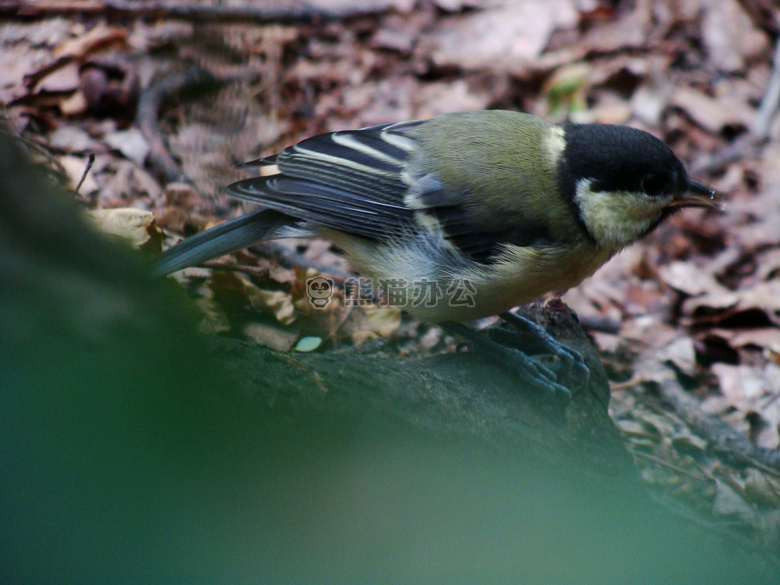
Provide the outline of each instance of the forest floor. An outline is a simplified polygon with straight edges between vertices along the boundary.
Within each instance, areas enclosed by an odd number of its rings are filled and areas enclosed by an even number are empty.
[[[594,340],[613,382],[610,411],[652,492],[716,514],[726,526],[761,544],[780,542],[780,194],[780,117],[776,116],[780,79],[774,54],[780,26],[780,11],[768,0],[673,0],[608,3],[595,0],[346,0],[300,3],[217,3],[61,2],[0,2],[0,99],[6,124],[78,199],[107,229],[123,232],[149,251],[239,213],[244,207],[220,194],[221,187],[246,175],[234,165],[278,151],[312,134],[467,110],[503,108],[533,113],[549,119],[634,125],[663,139],[686,164],[692,177],[725,195],[725,210],[685,210],[563,297]],[[439,329],[388,308],[348,307],[337,294],[327,311],[314,311],[306,300],[304,282],[314,271],[344,273],[349,268],[328,241],[286,241],[245,251],[177,275],[204,311],[203,330],[243,337],[282,351],[317,350],[384,339],[383,350],[413,357],[452,350],[456,341]]]

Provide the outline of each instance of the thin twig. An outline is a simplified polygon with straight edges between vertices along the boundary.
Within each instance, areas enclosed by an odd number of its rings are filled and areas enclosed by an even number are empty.
[[[178,164],[170,154],[163,138],[158,119],[159,112],[164,101],[178,92],[215,85],[219,82],[209,71],[197,66],[193,66],[183,71],[160,80],[145,89],[139,98],[135,122],[150,146],[149,163],[155,171],[161,175],[167,182],[185,182],[192,184]]]
[[[312,381],[314,385],[321,393],[326,394],[328,393],[328,389],[319,374],[311,366],[296,359],[284,353],[273,351],[269,355],[278,360],[282,361],[295,367]]]
[[[647,381],[646,377],[640,374],[634,373],[630,379],[623,382],[618,382],[614,383],[610,382],[609,386],[611,392],[621,391],[643,383]]]
[[[234,67],[225,75],[217,76],[202,67],[195,65],[180,72],[159,80],[144,90],[139,97],[135,121],[136,126],[140,129],[150,146],[149,165],[168,182],[185,182],[193,186],[193,181],[186,176],[180,166],[170,154],[163,138],[158,119],[163,102],[181,93],[216,88],[228,83],[249,79],[259,74],[258,70],[251,66]]]
[[[292,4],[271,2],[263,6],[238,6],[187,4],[177,1],[148,1],[142,2],[123,0],[0,0],[0,16],[20,18],[43,18],[61,15],[97,16],[115,19],[174,19],[200,23],[245,23],[249,22],[276,23],[342,19],[384,13],[391,9],[389,2],[376,2],[339,7],[329,7],[325,5],[314,6],[306,2]]]
[[[771,123],[780,106],[780,36],[777,41],[774,57],[774,62],[767,89],[756,117],[753,122],[751,129],[752,134],[762,141],[769,137]]]
[[[95,161],[95,153],[89,153],[87,163],[85,169],[79,182],[75,189],[75,193],[79,193],[80,189],[84,182]]]
[[[662,399],[672,407],[677,415],[700,436],[706,439],[713,449],[735,465],[761,467],[765,469],[780,470],[780,450],[770,450],[761,448],[723,422],[704,412],[698,401],[682,388],[673,371],[668,370],[661,380],[659,376],[648,376],[657,381],[658,390]]]
[[[678,473],[686,475],[699,481],[714,481],[714,479],[702,474],[697,474],[657,457],[653,455],[636,450],[631,450],[632,454],[637,457],[642,458],[673,470]]]
[[[758,154],[760,145],[768,139],[772,122],[780,106],[780,36],[776,45],[773,65],[766,92],[756,115],[751,125],[750,132],[721,148],[705,160],[692,166],[691,170],[695,175],[719,173],[725,171],[728,166],[735,162],[753,158]]]

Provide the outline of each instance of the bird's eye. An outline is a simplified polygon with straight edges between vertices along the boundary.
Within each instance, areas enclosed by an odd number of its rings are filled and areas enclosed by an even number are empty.
[[[668,190],[668,186],[667,182],[663,176],[655,174],[649,174],[641,179],[640,186],[642,192],[648,195],[655,196],[663,194]]]

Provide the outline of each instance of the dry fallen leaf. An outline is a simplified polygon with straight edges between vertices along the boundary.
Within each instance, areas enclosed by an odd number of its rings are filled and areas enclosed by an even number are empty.
[[[229,318],[223,308],[211,298],[204,297],[196,300],[196,305],[204,316],[200,322],[198,327],[199,331],[205,334],[214,334],[226,332],[232,329]]]
[[[607,52],[623,50],[629,47],[639,47],[647,44],[647,33],[651,23],[652,15],[652,2],[648,0],[640,0],[635,3],[632,11],[622,18],[615,19],[603,26],[592,28],[582,40],[582,44],[590,51]]]
[[[694,377],[697,373],[697,368],[696,353],[693,340],[686,337],[682,337],[661,348],[657,354],[657,359],[670,362],[676,366],[679,370],[690,377]]]
[[[79,85],[79,65],[75,62],[65,62],[60,65],[41,77],[32,90],[33,93],[48,92],[68,92],[76,90]]]
[[[690,261],[678,261],[658,268],[658,272],[664,282],[674,289],[693,297],[704,294],[719,295],[730,294],[729,290],[718,282],[710,272],[703,269],[694,262]]]
[[[673,93],[671,103],[681,109],[700,127],[712,133],[720,132],[727,126],[736,126],[749,127],[755,114],[745,109],[736,107],[721,100],[707,95],[700,91],[690,88],[679,88]]]
[[[106,145],[102,142],[93,138],[84,130],[80,127],[72,124],[62,124],[47,136],[48,143],[54,148],[72,154],[77,153],[106,152]]]
[[[154,201],[162,198],[162,189],[159,184],[148,172],[131,161],[123,159],[115,159],[111,166],[113,173],[105,184],[100,187],[97,203],[99,207],[116,207],[128,200],[138,201],[149,200]]]
[[[82,59],[98,48],[103,49],[109,46],[117,44],[123,44],[127,36],[126,28],[112,27],[100,22],[87,32],[76,37],[66,40],[54,49],[53,53],[57,58],[67,57],[78,59]]]
[[[729,403],[742,412],[749,409],[753,399],[764,394],[764,382],[760,373],[750,366],[744,365],[733,365],[721,363],[711,364],[711,370],[718,378],[720,391]]]
[[[752,522],[755,516],[755,512],[748,502],[733,488],[724,481],[716,478],[716,496],[713,505],[713,512],[720,515],[727,516],[733,516],[745,521]]]
[[[87,111],[88,105],[87,101],[82,92],[76,91],[68,97],[63,98],[59,103],[58,106],[63,116],[69,117],[73,117],[81,115]]]
[[[744,488],[746,496],[764,508],[776,509],[780,509],[780,480],[775,476],[771,476],[761,472],[754,468],[748,468],[745,472],[747,476],[745,482]]]
[[[248,304],[257,311],[272,315],[281,325],[290,325],[297,319],[297,315],[292,296],[289,292],[278,290],[265,290],[260,288],[240,273],[232,271],[215,271],[208,283],[216,301],[230,305],[239,306]]]
[[[435,63],[441,66],[454,66],[464,69],[478,69],[513,68],[519,62],[530,62],[539,56],[556,28],[573,28],[580,18],[569,0],[509,0],[503,5],[442,20],[426,40],[431,44],[428,50]]]
[[[761,348],[774,352],[780,352],[780,328],[774,327],[768,327],[764,328],[733,329],[717,328],[710,329],[711,334],[717,335],[728,341],[732,347],[739,348],[750,346]]]
[[[292,297],[288,292],[263,290],[245,280],[245,292],[253,308],[271,313],[278,322],[283,325],[291,325],[297,318],[294,303]]]
[[[105,141],[111,147],[119,151],[128,159],[142,167],[151,148],[141,132],[138,128],[131,128],[126,130],[122,130],[106,134]]]
[[[639,86],[632,96],[630,101],[632,112],[638,119],[647,124],[655,127],[661,119],[662,115],[668,104],[670,99],[674,92],[674,88],[671,82],[660,72],[654,72],[650,79]]]
[[[352,340],[356,346],[373,339],[389,337],[401,324],[402,313],[399,308],[390,306],[379,306],[371,304],[352,310],[340,330],[340,334]]]
[[[102,232],[120,237],[131,243],[134,247],[150,251],[159,252],[162,248],[163,231],[157,226],[154,214],[148,211],[132,208],[114,208],[88,211],[88,214]]]
[[[744,70],[747,61],[763,56],[768,55],[771,47],[766,33],[756,28],[737,0],[709,0],[702,3],[703,17],[701,22],[703,42],[711,65],[722,71],[735,72]]]

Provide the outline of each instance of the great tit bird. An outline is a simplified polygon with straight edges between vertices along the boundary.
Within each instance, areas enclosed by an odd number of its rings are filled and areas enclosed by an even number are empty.
[[[647,133],[627,127],[596,124],[552,123],[528,114],[505,111],[473,111],[440,115],[427,121],[410,121],[319,135],[244,166],[259,167],[261,176],[237,182],[226,188],[229,195],[260,205],[261,209],[206,230],[165,251],[158,258],[154,272],[161,276],[270,238],[325,236],[342,249],[358,272],[376,282],[390,282],[404,288],[405,309],[430,322],[465,321],[498,314],[547,293],[561,293],[585,279],[619,251],[653,230],[662,220],[683,207],[717,207],[713,190],[689,179],[682,163],[664,143]]]

